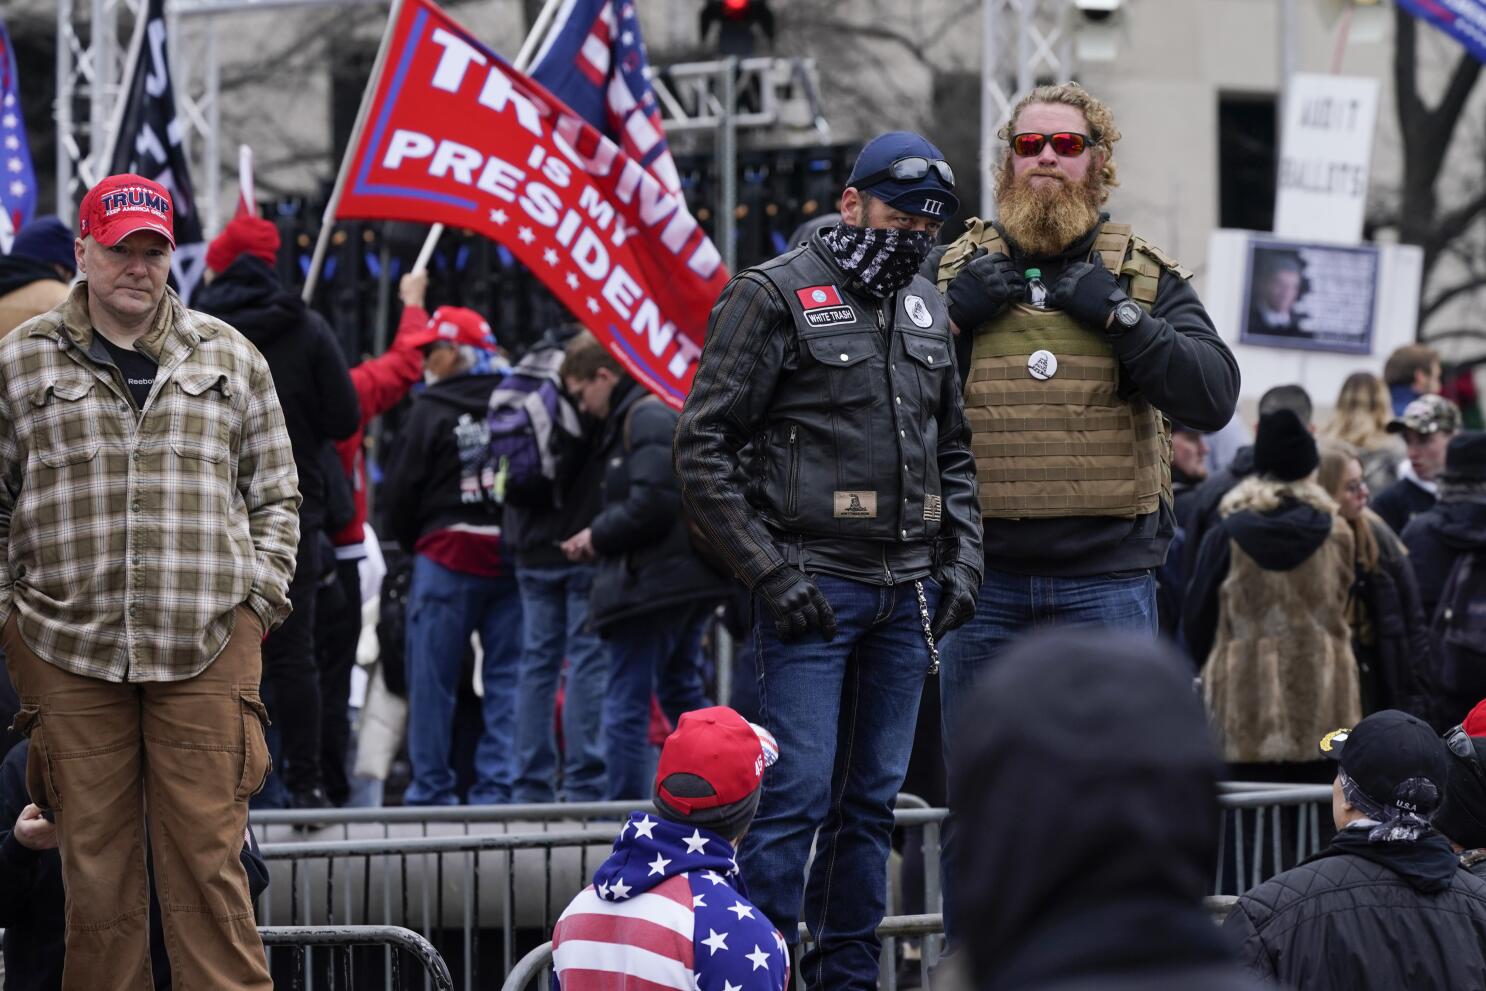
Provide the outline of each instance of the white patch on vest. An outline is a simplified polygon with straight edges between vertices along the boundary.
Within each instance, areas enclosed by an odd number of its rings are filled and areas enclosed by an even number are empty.
[[[877,493],[873,491],[834,491],[833,496],[833,514],[835,518],[854,519],[875,519],[877,515]]]
[[[852,306],[844,305],[804,311],[804,317],[806,321],[812,328],[816,328],[855,323],[858,319]]]
[[[933,317],[924,300],[916,294],[909,294],[904,297],[904,305],[905,311],[913,323],[920,328],[929,328],[933,322]]]
[[[1037,380],[1044,381],[1050,379],[1056,374],[1058,365],[1056,356],[1046,350],[1038,350],[1029,356],[1027,363],[1029,374]]]

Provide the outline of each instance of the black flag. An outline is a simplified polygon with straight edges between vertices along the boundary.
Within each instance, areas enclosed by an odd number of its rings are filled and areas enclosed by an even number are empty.
[[[133,57],[133,72],[123,93],[124,109],[109,165],[109,174],[135,173],[158,182],[170,192],[173,202],[176,249],[171,263],[178,294],[188,302],[202,274],[206,247],[200,218],[195,205],[182,139],[185,122],[177,113],[169,65],[164,0],[148,0],[144,30],[138,33],[138,48]]]

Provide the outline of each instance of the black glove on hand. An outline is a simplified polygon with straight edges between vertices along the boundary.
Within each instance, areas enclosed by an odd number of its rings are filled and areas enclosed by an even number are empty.
[[[1051,294],[1050,302],[1053,307],[1067,312],[1092,329],[1106,331],[1111,314],[1117,305],[1127,299],[1114,274],[1105,265],[1086,262],[1079,262],[1069,266],[1058,280]]]
[[[832,641],[836,634],[836,621],[830,604],[812,581],[797,569],[786,565],[769,573],[756,585],[756,590],[775,618],[776,633],[781,641],[793,641],[813,627],[819,630],[826,641]]]
[[[937,644],[944,635],[968,622],[975,614],[981,580],[975,571],[967,565],[956,562],[936,571],[935,578],[940,587],[939,599],[931,625],[931,632]]]
[[[1006,255],[999,253],[987,255],[983,247],[950,283],[946,292],[950,317],[962,331],[971,331],[999,316],[1015,301],[1026,295],[1026,281],[1021,271],[1017,269]]]

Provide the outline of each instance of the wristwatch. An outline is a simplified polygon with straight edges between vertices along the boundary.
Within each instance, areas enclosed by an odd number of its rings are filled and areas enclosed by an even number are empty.
[[[1115,306],[1113,313],[1114,322],[1118,327],[1118,332],[1123,332],[1132,329],[1139,323],[1141,315],[1140,306],[1131,300],[1127,299]]]

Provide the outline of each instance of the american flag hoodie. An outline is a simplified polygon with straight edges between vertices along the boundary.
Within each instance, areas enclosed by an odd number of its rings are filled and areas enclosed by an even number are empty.
[[[731,844],[716,833],[635,812],[621,829],[609,858],[597,869],[592,883],[578,894],[559,919],[553,931],[553,991],[783,991],[788,982],[788,956],[781,934],[748,899]]]

